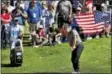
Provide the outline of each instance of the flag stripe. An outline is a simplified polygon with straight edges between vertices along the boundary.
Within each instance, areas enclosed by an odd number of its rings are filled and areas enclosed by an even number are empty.
[[[98,33],[102,31],[104,29],[100,29],[96,30],[85,30],[80,33],[84,33],[86,34],[89,33],[87,34],[94,33]]]
[[[87,25],[91,24],[89,25],[94,24],[94,21],[88,21],[90,22],[87,21],[85,22],[76,22],[79,24],[84,25],[88,24]]]
[[[79,19],[75,20],[78,22],[82,22],[89,21],[87,22],[91,21],[94,21],[94,19],[92,18],[88,19]]]
[[[85,15],[77,15],[77,18],[85,18],[94,17],[94,15],[91,15],[87,14]]]
[[[87,25],[82,24],[82,26],[80,23],[79,27],[92,27],[103,26],[104,28],[104,24],[85,24]]]
[[[89,30],[90,29],[91,30],[103,28],[103,26],[99,26],[95,27],[82,27],[83,30]]]

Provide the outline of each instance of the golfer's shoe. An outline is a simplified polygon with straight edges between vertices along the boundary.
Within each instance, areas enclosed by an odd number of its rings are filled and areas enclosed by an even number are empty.
[[[39,46],[33,46],[33,48],[39,48]]]
[[[105,36],[109,38],[110,36],[111,35],[107,35]]]
[[[96,39],[99,39],[99,35],[98,36],[97,34]]]
[[[38,46],[33,46],[33,48],[36,48]]]
[[[74,71],[74,72],[71,73],[73,74],[80,74],[80,72],[78,72]]]
[[[91,37],[87,37],[87,40],[91,40],[93,38]]]

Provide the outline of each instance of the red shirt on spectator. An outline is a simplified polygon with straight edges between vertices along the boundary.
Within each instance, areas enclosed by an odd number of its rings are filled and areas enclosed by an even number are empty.
[[[46,35],[45,31],[41,30],[43,31],[39,32],[39,36],[42,37],[46,37]]]
[[[3,24],[8,24],[11,20],[11,15],[8,13],[3,13],[5,14],[1,14],[1,19]]]

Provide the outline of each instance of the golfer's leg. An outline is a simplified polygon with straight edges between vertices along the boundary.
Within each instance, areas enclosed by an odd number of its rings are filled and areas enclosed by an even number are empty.
[[[81,44],[77,46],[77,54],[76,55],[79,61],[81,55],[84,48],[83,44]]]
[[[72,52],[72,54],[71,59],[74,70],[75,72],[78,68],[77,67],[77,63],[76,54],[76,50],[75,48]]]
[[[79,71],[79,60],[83,50],[84,46],[81,44],[79,45],[78,45],[76,49],[76,54],[75,63],[76,67],[75,65],[76,71]]]

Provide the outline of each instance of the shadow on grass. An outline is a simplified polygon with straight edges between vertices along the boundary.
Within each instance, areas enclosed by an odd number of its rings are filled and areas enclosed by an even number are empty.
[[[15,65],[7,64],[1,64],[1,67],[15,67],[20,67],[20,65],[16,65],[16,66]]]
[[[1,64],[1,67],[15,67],[10,64]]]
[[[25,47],[30,46],[33,44],[30,42],[23,42],[23,46]]]

